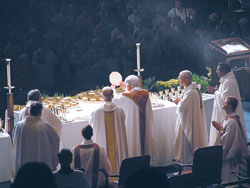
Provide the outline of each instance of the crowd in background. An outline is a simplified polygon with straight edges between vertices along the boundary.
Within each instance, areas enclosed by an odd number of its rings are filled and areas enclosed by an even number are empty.
[[[9,1],[5,0],[0,3],[1,16],[0,45],[0,66],[1,98],[5,98],[5,92],[2,87],[6,85],[6,67],[4,62],[5,58],[11,58],[12,83],[17,88],[13,91],[21,95],[15,97],[16,102],[21,103],[28,90],[32,88],[39,88],[42,92],[50,95],[56,92],[70,95],[86,90],[93,89],[97,86],[108,84],[108,75],[113,71],[119,71],[125,77],[133,72],[136,67],[136,42],[141,43],[141,67],[145,69],[142,77],[156,76],[156,80],[167,80],[177,76],[180,70],[188,69],[199,74],[205,74],[205,63],[204,49],[211,40],[234,36],[239,36],[249,43],[250,32],[249,19],[226,11],[225,3],[221,4],[213,0],[202,2],[189,0],[182,3],[187,8],[189,17],[185,23],[178,17],[170,19],[168,15],[169,10],[175,6],[174,1],[164,0],[59,0],[50,1],[46,0],[37,0]]]

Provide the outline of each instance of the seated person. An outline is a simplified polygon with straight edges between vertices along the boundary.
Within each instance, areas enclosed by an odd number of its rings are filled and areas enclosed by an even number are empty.
[[[101,172],[99,175],[99,169],[104,168],[106,169],[109,174],[111,170],[111,167],[110,162],[105,152],[104,148],[101,147],[92,141],[91,139],[93,135],[93,131],[92,126],[88,125],[82,129],[82,135],[84,139],[84,141],[79,145],[73,148],[73,156],[74,154],[72,166],[76,169],[82,168],[85,169],[86,175],[91,187],[97,187],[105,184],[105,178],[103,174]]]
[[[247,169],[246,158],[249,157],[249,151],[243,135],[243,130],[242,125],[240,121],[239,115],[235,111],[238,104],[238,100],[234,97],[226,97],[225,101],[223,105],[223,109],[225,110],[227,115],[222,123],[214,121],[212,121],[213,126],[219,131],[219,133],[216,140],[215,145],[223,145],[223,150],[222,181],[227,182],[237,181],[237,178],[230,172],[238,172],[241,176],[246,176]]]
[[[62,149],[58,154],[58,159],[61,166],[60,170],[53,172],[57,186],[57,188],[90,188],[90,186],[89,184],[86,176],[85,173],[79,170],[72,170],[70,167],[71,162],[72,164],[72,153],[70,150],[66,149]]]
[[[57,188],[53,175],[50,169],[45,163],[37,162],[30,162],[32,163],[27,163],[22,166],[21,167],[18,171],[13,182],[10,187],[13,188]]]

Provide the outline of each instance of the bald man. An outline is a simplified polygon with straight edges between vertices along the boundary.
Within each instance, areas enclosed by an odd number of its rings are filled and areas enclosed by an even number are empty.
[[[119,107],[112,102],[113,95],[113,91],[111,87],[104,87],[102,91],[102,96],[105,102],[100,108],[93,112],[91,116],[90,123],[93,127],[94,135],[93,140],[105,149],[112,166],[112,174],[116,174],[119,173],[120,166],[122,159],[128,157],[128,150],[127,137],[125,123],[125,115],[123,109]]]
[[[184,90],[185,90],[184,94],[182,98],[178,98],[174,101],[177,106],[177,111],[178,116],[176,126],[175,154],[177,160],[183,163],[192,163],[193,159],[193,154],[195,149],[208,146],[208,139],[206,126],[205,121],[203,106],[202,98],[200,90],[198,89],[198,85],[194,82],[192,82],[192,73],[187,70],[180,72],[179,77],[179,81],[180,85],[184,86]]]

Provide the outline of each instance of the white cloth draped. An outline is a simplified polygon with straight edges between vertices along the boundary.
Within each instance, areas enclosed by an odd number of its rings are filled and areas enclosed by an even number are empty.
[[[223,182],[228,182],[237,181],[237,178],[233,175],[230,173],[233,171],[240,173],[243,177],[247,175],[247,162],[246,160],[248,156],[249,158],[249,151],[244,138],[243,135],[242,131],[239,124],[238,123],[235,119],[227,119],[229,120],[224,120],[223,123],[224,134],[221,136],[218,134],[215,145],[222,145],[223,147],[223,159],[222,174],[222,178]],[[234,113],[229,115],[230,116],[234,116],[238,114]]]
[[[176,126],[176,130],[175,151],[175,155],[178,160],[183,163],[192,163],[193,159],[193,154],[196,148],[205,147],[208,145],[208,140],[207,131],[204,113],[203,108],[201,108],[201,103],[199,94],[198,90],[198,86],[195,82],[186,87],[185,92],[182,100],[178,103],[176,111],[178,115]]]
[[[141,144],[140,135],[139,114],[139,110],[138,106],[134,103],[134,101],[127,97],[122,95],[116,95],[113,101],[116,105],[121,107],[124,111],[126,116],[126,128],[127,132],[128,148],[129,157],[140,156],[141,156]],[[154,120],[151,102],[148,98],[146,106],[146,115],[145,136],[145,154],[151,156],[151,161],[153,165],[156,161],[157,161],[158,157],[157,149],[153,135],[155,135],[153,132],[156,128],[154,124]],[[131,89],[134,91],[138,91],[142,88],[135,88]]]
[[[108,102],[102,105],[101,105],[99,109],[92,113],[90,121],[89,121],[93,128],[93,141],[97,143],[97,144],[105,149],[106,153],[107,153],[106,137],[105,116],[105,112],[114,112],[114,123],[115,131],[116,159],[116,166],[117,172],[114,173],[120,174],[119,173],[120,165],[123,158],[127,158],[128,156],[128,149],[127,138],[125,122],[125,115],[122,109],[111,102]]]
[[[13,130],[13,160],[15,172],[25,163],[30,162],[43,162],[47,164],[51,169],[51,170],[55,170],[58,163],[57,158],[57,154],[59,150],[59,142],[60,140],[58,135],[52,127],[41,120],[40,117],[36,117],[28,116],[24,120],[17,123]]]
[[[246,144],[247,142],[247,137],[246,130],[244,122],[243,110],[242,107],[241,98],[237,81],[235,77],[235,75],[232,71],[224,75],[220,80],[220,85],[218,89],[215,93],[214,103],[211,120],[214,121],[223,123],[222,122],[226,116],[226,112],[222,109],[223,105],[224,102],[227,96],[233,96],[237,98],[238,102],[238,106],[236,110],[237,113],[239,114],[243,132],[243,136],[245,140]],[[217,137],[218,131],[214,128],[212,124],[210,126],[209,144],[210,146],[214,145]]]

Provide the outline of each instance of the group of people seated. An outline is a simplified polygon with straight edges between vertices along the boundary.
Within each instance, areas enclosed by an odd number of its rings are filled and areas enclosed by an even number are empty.
[[[23,168],[21,166],[29,162],[42,162],[47,164],[49,168],[53,171],[58,187],[76,187],[80,185],[87,187],[97,187],[103,185],[105,181],[103,175],[98,173],[100,168],[104,168],[108,173],[115,174],[119,173],[121,162],[124,158],[146,155],[151,156],[151,165],[154,165],[158,158],[157,147],[155,143],[154,125],[154,119],[148,91],[140,87],[140,79],[136,76],[130,74],[121,85],[125,90],[121,95],[117,95],[115,91],[112,87],[103,87],[102,94],[105,103],[92,113],[89,124],[82,129],[83,142],[71,149],[73,151],[63,149],[59,152],[60,141],[61,123],[59,119],[51,112],[42,105],[40,90],[33,90],[28,93],[28,102],[26,107],[20,112],[20,120],[15,126],[13,130],[13,137],[14,171],[17,172]],[[209,91],[215,93],[213,112],[217,111],[224,112],[220,115],[213,113],[209,140],[205,121],[204,106],[201,93],[196,83],[192,81],[192,73],[188,70],[181,71],[179,75],[179,84],[184,87],[185,92],[181,98],[177,97],[173,102],[177,105],[176,139],[174,145],[176,159],[182,163],[192,163],[194,151],[199,148],[215,145],[223,145],[223,153],[222,182],[228,182],[233,181],[232,171],[238,172],[242,175],[246,175],[246,160],[249,155],[246,132],[242,115],[241,101],[239,97],[239,91],[235,77],[228,64],[224,63],[219,63],[217,70],[218,76],[221,78],[219,87],[209,87]],[[57,172],[58,159],[61,167]],[[84,169],[85,173],[74,169]]]

